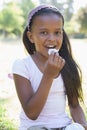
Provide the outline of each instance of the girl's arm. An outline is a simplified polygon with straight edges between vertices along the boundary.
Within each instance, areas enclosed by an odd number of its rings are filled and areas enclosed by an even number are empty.
[[[47,77],[47,79],[44,75],[39,86],[38,90],[37,90],[35,94],[33,90],[33,89],[29,80],[23,77],[16,74],[12,75],[14,76],[14,80],[16,88],[17,93],[22,106],[26,114],[30,119],[35,120],[39,115],[46,101],[50,88],[51,85],[53,80],[52,79]]]
[[[80,123],[85,129],[86,130],[87,130],[87,123],[85,115],[82,108],[81,107],[79,103],[78,103],[74,106],[69,105],[70,111],[72,118],[74,121],[75,122]]]

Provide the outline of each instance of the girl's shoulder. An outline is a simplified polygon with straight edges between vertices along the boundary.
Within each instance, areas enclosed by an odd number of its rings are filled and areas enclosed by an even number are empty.
[[[29,65],[30,60],[30,56],[27,56],[27,57],[16,59],[13,63],[13,68],[16,67],[22,67],[27,65],[28,63]]]
[[[32,62],[30,54],[29,56],[28,56],[21,58],[17,59],[13,62],[13,66],[26,65],[33,63]]]
[[[29,78],[29,73],[31,69],[32,63],[31,57],[29,56],[25,57],[21,59],[22,58],[18,59],[17,59],[13,62],[12,69],[12,73],[14,74],[18,74],[26,78]]]

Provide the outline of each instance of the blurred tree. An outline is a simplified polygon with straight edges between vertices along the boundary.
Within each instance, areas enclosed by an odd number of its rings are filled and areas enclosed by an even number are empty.
[[[63,7],[64,3],[57,0],[48,0],[49,3],[55,6],[59,9],[61,10]]]
[[[39,0],[40,4],[43,4],[48,3],[47,0]]]
[[[64,13],[65,21],[70,21],[73,15],[74,10],[73,7],[73,0],[66,0],[66,1],[63,7],[64,9]]]
[[[87,35],[87,4],[85,7],[81,8],[78,12],[77,17],[77,21],[80,27],[79,26],[79,30]]]
[[[22,12],[20,8],[19,9],[19,5],[18,7],[17,4],[12,2],[11,4],[11,2],[7,4],[6,5],[0,13],[0,30],[4,30],[3,31],[6,37],[9,33],[13,33],[12,32],[18,35],[20,35],[23,29],[23,26],[24,20],[22,16]]]
[[[23,27],[24,26],[25,27],[27,23],[28,15],[29,13],[32,9],[33,8],[35,7],[35,3],[31,0],[20,0],[20,3],[19,4],[23,12],[23,16],[25,20],[24,23]]]
[[[61,0],[63,1],[59,0],[39,0],[41,4],[42,3],[46,3],[51,4],[55,6],[63,13],[65,20],[66,21],[70,21],[70,19],[71,19],[73,15],[73,10],[74,12],[73,7],[73,0]]]

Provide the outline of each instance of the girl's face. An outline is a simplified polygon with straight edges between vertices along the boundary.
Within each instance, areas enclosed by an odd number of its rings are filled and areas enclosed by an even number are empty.
[[[60,49],[62,45],[63,37],[63,23],[62,18],[55,14],[51,14],[47,15],[37,16],[34,20],[32,26],[32,30],[33,31],[29,32],[28,33],[29,40],[33,43],[31,44],[35,44],[36,50],[38,53],[44,56],[48,57],[48,50],[51,48]]]

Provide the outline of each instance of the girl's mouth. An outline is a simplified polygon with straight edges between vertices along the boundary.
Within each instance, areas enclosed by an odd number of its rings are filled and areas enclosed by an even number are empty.
[[[51,45],[47,46],[48,49],[52,49],[56,48],[56,45]]]

